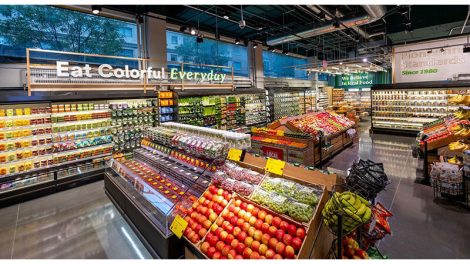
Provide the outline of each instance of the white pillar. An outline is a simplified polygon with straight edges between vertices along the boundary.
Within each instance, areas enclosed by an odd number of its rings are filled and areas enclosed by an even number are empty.
[[[155,68],[159,68],[163,67],[166,68],[167,64],[167,53],[166,46],[167,48],[166,31],[167,26],[165,20],[159,18],[147,17],[146,21],[145,32],[145,42],[148,56],[151,60],[148,66],[151,66]]]

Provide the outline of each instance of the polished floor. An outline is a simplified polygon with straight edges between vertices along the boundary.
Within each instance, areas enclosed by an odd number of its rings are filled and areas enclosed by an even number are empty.
[[[5,208],[0,209],[0,258],[149,258],[150,256],[124,219],[105,195],[102,181]],[[379,245],[381,252],[393,259],[404,258],[470,258],[470,211],[445,203],[435,203],[431,187],[414,183],[419,174],[417,160],[411,156],[412,138],[383,135],[370,135],[368,131],[368,122],[361,123],[358,142],[333,158],[324,166],[346,171],[358,157],[384,163],[385,169],[392,182],[384,192],[376,199],[392,210],[395,215],[389,219],[393,234],[385,238]]]

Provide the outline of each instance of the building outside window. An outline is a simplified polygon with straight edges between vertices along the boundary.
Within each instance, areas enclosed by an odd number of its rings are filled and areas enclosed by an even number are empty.
[[[178,60],[178,56],[175,54],[170,54],[169,53],[170,57],[169,61],[173,62],[177,62]]]
[[[136,24],[114,19],[93,15],[52,6],[38,5],[2,5],[0,9],[0,62],[10,61],[15,62],[25,62],[26,48],[35,48],[85,53],[109,55],[122,55],[134,57],[137,52],[137,40],[133,32],[136,32]]]
[[[178,44],[178,37],[176,36],[171,36],[171,44],[176,45]]]
[[[307,72],[306,70],[295,69],[295,66],[308,64],[308,59],[299,58],[282,54],[274,53],[270,51],[263,51],[263,52],[264,77],[279,78],[308,79]]]
[[[205,38],[202,43],[196,43],[196,36],[167,30],[167,52],[176,55],[176,60],[171,56],[166,57],[169,62],[180,62],[198,64],[226,66],[234,66],[234,74],[238,76],[248,76],[249,74],[248,55],[246,47],[224,42]],[[196,69],[197,66],[189,66],[193,67],[195,71],[206,71],[213,70],[214,67],[211,68],[207,67],[203,69],[200,67]],[[221,69],[224,73],[231,74],[231,69]],[[172,65],[170,63],[168,67],[179,67],[179,65]],[[177,44],[174,43],[174,39],[177,39]]]

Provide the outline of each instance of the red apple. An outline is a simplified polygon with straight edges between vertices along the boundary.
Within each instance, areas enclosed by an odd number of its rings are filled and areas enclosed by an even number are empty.
[[[239,219],[239,218],[235,216],[231,218],[230,217],[229,221],[232,225],[236,226]]]
[[[226,221],[223,221],[222,225],[221,225],[223,229],[226,229],[227,226],[231,224],[229,222],[225,220]]]
[[[270,226],[268,230],[268,232],[272,237],[276,236],[277,228],[274,226]]]
[[[201,197],[198,199],[198,203],[200,204],[203,204],[206,199],[205,197]]]
[[[244,243],[246,247],[250,247],[250,249],[253,241],[253,238],[248,236],[247,236],[244,241]]]
[[[233,239],[231,243],[230,242],[230,246],[233,248],[236,248],[239,243],[238,239]]]
[[[210,201],[212,200],[212,196],[214,196],[209,192],[205,192],[204,195],[205,198]]]
[[[220,233],[225,230],[223,229],[219,227],[219,229],[218,227],[214,233],[217,237],[220,237]]]
[[[246,213],[246,211],[242,209],[238,212],[237,216],[238,214],[238,217],[243,218],[244,218],[244,216]]]
[[[232,204],[231,205],[230,204],[228,208],[229,212],[234,212],[235,207],[236,206]]]
[[[212,194],[216,194],[218,190],[218,188],[216,186],[212,185],[210,185],[208,189]]]
[[[216,224],[221,227],[224,221],[224,219],[223,218],[219,218],[216,220]]]
[[[202,224],[207,220],[209,219],[205,216],[203,215],[199,217],[198,221],[201,225]]]
[[[208,219],[212,222],[216,222],[215,221],[217,218],[217,214],[213,212],[211,213],[210,214]]]
[[[290,224],[288,228],[288,232],[291,236],[295,237],[296,236],[297,228],[294,224]]]
[[[296,232],[297,237],[299,237],[302,241],[305,238],[306,232],[304,228],[300,227],[299,227]]]
[[[230,222],[229,220],[234,217],[236,216],[233,212],[229,212],[225,218],[224,216],[225,220],[226,220]]]
[[[244,244],[239,242],[236,246],[235,249],[236,250],[238,254],[242,254],[245,248],[245,245]]]
[[[258,241],[261,241],[262,240],[263,232],[262,234],[261,230],[255,230],[253,236],[254,239]]]
[[[239,227],[235,227],[233,230],[232,234],[236,237],[240,232],[242,232],[241,228]]]
[[[238,215],[238,214],[241,209],[240,208],[236,206],[233,211],[234,214],[237,215]]]
[[[241,232],[236,236],[239,241],[244,241],[246,239],[247,235],[246,233],[242,231],[243,232]]]
[[[199,237],[204,237],[207,232],[207,229],[203,228],[198,232]]]
[[[212,208],[208,205],[210,205],[212,201],[207,199],[206,199],[203,204],[205,206],[209,208]]]
[[[248,235],[252,237],[254,236],[254,232],[256,231],[256,228],[255,228],[251,226],[250,226],[247,231],[246,231]]]
[[[273,259],[275,254],[275,253],[272,249],[268,249],[268,251],[267,249],[265,255],[267,259]]]
[[[250,212],[246,212],[244,215],[244,219],[245,221],[249,221],[252,216]]]
[[[274,259],[283,259],[281,255],[277,254],[275,254]]]
[[[258,217],[258,214],[260,210],[258,209],[260,208],[254,207],[251,212],[252,216],[257,217]]]
[[[206,207],[201,206],[201,210],[200,213],[204,215],[206,215],[207,214],[209,209]]]
[[[253,240],[255,241],[252,241],[251,245],[251,249],[254,251],[258,252],[259,250],[259,248],[261,244],[259,241]]]
[[[242,254],[245,259],[249,259],[251,254],[253,251],[252,252],[251,248],[244,247],[246,248],[244,249]]]
[[[210,228],[211,231],[214,232],[217,230],[218,226],[217,224],[212,224]]]
[[[272,224],[273,216],[271,214],[267,214],[264,220],[264,221],[270,225]]]
[[[213,258],[214,253],[216,252],[216,248],[212,246],[210,247],[209,247],[206,254],[209,258]]]
[[[227,256],[229,253],[231,249],[232,248],[228,245],[225,245],[221,251],[221,252],[223,256]]]
[[[235,259],[243,259],[243,256],[239,255],[236,255]]]
[[[255,216],[251,216],[248,222],[249,222],[249,224],[253,226],[255,223],[257,219]]]
[[[260,258],[260,254],[258,252],[254,251],[253,250],[250,256],[250,259],[259,259]]]
[[[185,230],[183,234],[184,234],[185,237],[189,237],[188,236],[191,231],[194,231],[188,226]]]
[[[200,236],[198,234],[194,234],[190,239],[191,242],[195,244],[196,243],[200,240]]]
[[[203,222],[203,226],[205,229],[209,229],[211,227],[212,223],[210,220],[206,220]]]
[[[258,219],[259,219],[263,221],[264,221],[265,218],[267,214],[266,211],[262,210],[261,209],[258,213]]]
[[[272,221],[272,225],[273,225],[277,228],[281,227],[280,226],[281,221],[282,223],[282,219],[280,217],[276,216],[277,217],[274,217]]]
[[[208,249],[210,248],[210,245],[207,241],[202,243],[200,248],[203,253],[206,254],[207,254]]]
[[[218,237],[215,235],[214,235],[209,238],[208,239],[209,244],[213,247],[215,247],[217,242],[219,241]]]
[[[283,237],[282,241],[283,241],[285,245],[292,245],[292,236],[289,234],[285,234]]]
[[[216,246],[215,246],[218,251],[221,251],[222,249],[225,245],[226,244],[222,241],[218,241],[216,244]]]
[[[248,222],[244,222],[242,228],[241,226],[242,231],[247,232],[248,232],[248,231],[250,228],[251,227],[249,223]]]
[[[230,245],[235,238],[234,235],[230,234],[228,234],[225,240],[225,242],[226,244]]]
[[[259,259],[266,259],[266,257],[265,256],[261,256],[261,254]]]
[[[203,228],[201,224],[197,224],[195,228],[194,229],[195,232],[197,233]]]
[[[273,249],[275,249],[277,244],[278,244],[278,240],[276,238],[272,237],[271,237],[268,242],[268,246]]]
[[[262,235],[261,241],[262,243],[268,245],[269,241],[270,237],[271,238],[269,234],[265,233]]]
[[[240,218],[238,218],[236,223],[236,227],[237,226],[241,228],[245,222],[245,220]]]
[[[247,209],[247,205],[249,205],[245,202],[243,202],[240,204],[240,208],[246,211]]]
[[[259,250],[258,250],[261,255],[265,255],[266,251],[268,250],[268,246],[266,244],[262,244],[259,246]]]
[[[228,224],[225,228],[225,230],[229,233],[233,233],[234,227],[232,224]]]
[[[237,255],[235,250],[233,249],[231,249],[228,254],[228,256],[227,254],[228,259],[235,259],[236,255]]]
[[[285,221],[281,221],[279,228],[286,232],[288,231],[289,224],[287,224],[289,223]]]
[[[224,190],[220,188],[217,190],[217,194],[221,196],[222,195],[223,195]]]
[[[295,251],[293,247],[288,245],[288,246],[285,247],[285,249],[284,256],[289,259],[294,259],[295,257]]]
[[[217,251],[213,254],[212,260],[213,259],[221,259],[222,255],[221,252]]]
[[[260,219],[256,220],[256,221],[254,225],[255,228],[259,230],[260,230],[262,225],[264,222]]]
[[[295,250],[296,251],[300,250],[300,249],[302,245],[302,241],[299,237],[295,237],[292,241],[292,246]]]
[[[246,211],[251,213],[254,208],[254,205],[252,204],[248,204],[247,207]]]
[[[278,229],[275,234],[274,236],[280,241],[284,240],[283,239],[284,234],[285,234],[283,230]]]
[[[264,233],[268,233],[269,231],[270,225],[267,223],[263,223],[261,227],[261,231]]]
[[[280,242],[276,245],[275,249],[277,254],[283,255],[285,250],[285,246],[286,247],[284,243]]]

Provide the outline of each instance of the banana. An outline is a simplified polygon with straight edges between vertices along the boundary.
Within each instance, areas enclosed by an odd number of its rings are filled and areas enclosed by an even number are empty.
[[[361,202],[367,206],[371,206],[370,205],[369,201],[368,201],[361,196],[359,195],[357,195],[357,197]]]
[[[355,197],[351,195],[350,199],[347,201],[349,205],[350,206],[354,206],[354,205],[356,202],[356,198]]]
[[[369,207],[366,207],[366,210],[363,216],[362,217],[362,221],[365,222],[369,220],[371,216],[372,211],[371,210]]]
[[[355,204],[353,206],[357,211],[361,206],[362,205],[364,204],[361,202],[362,201],[356,198]]]
[[[344,208],[344,210],[348,216],[349,216],[355,220],[359,222],[362,222],[362,219],[352,211],[348,208]]]
[[[365,204],[361,204],[361,205],[357,212],[355,213],[360,216],[361,216],[365,213],[366,209],[367,208]]]
[[[348,193],[344,193],[341,195],[341,199],[346,200],[348,200],[349,199],[351,195]]]

